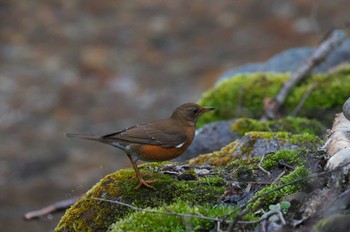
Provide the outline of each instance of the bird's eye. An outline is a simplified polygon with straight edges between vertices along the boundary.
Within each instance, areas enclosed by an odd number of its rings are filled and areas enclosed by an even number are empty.
[[[193,114],[197,114],[198,113],[198,109],[194,109],[192,110]]]

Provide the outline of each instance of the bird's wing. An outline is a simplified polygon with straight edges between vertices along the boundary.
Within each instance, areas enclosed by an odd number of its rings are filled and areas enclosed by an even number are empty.
[[[153,124],[144,124],[136,125],[132,127],[110,134],[104,135],[103,139],[122,141],[133,143],[157,145],[164,147],[173,147],[182,146],[182,144],[186,142],[187,136],[186,132],[181,130],[177,127],[173,126],[167,126],[163,124],[155,123]]]

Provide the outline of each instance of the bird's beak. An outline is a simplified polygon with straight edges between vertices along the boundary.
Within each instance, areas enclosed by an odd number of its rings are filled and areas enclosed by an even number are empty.
[[[211,111],[216,109],[213,107],[203,107],[203,112],[206,112]]]

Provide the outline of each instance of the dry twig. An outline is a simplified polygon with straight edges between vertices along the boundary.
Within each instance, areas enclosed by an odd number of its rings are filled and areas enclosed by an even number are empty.
[[[163,212],[155,210],[144,209],[136,207],[126,203],[114,200],[110,200],[101,198],[94,197],[91,199],[102,201],[120,205],[125,206],[134,210],[157,214],[171,215],[175,216],[184,217],[196,218],[208,220],[213,221],[222,222],[220,223],[225,222],[229,223],[231,221],[224,220],[219,218],[203,216],[202,215],[184,214],[172,212]]]
[[[346,38],[346,33],[342,30],[334,30],[328,38],[320,44],[320,45],[314,52],[305,62],[305,63],[298,68],[295,72],[293,72],[290,78],[284,85],[279,92],[266,108],[264,113],[261,119],[264,120],[277,118],[276,117],[282,105],[284,104],[285,100],[292,89],[296,84],[309,75],[313,68],[322,62],[330,53],[333,50],[343,42]]]
[[[81,198],[81,196],[79,197],[74,197],[69,199],[56,202],[48,206],[38,210],[29,212],[24,215],[22,219],[30,221],[28,220],[38,219],[45,216],[61,211],[65,210],[75,203],[75,202]]]
[[[271,173],[270,172],[266,170],[261,166],[266,156],[266,155],[271,154],[269,153],[267,154],[265,154],[262,156],[258,165],[258,168],[263,172],[268,175],[269,178],[271,175]],[[276,141],[277,146],[277,150],[280,150],[280,148],[278,140],[274,134],[271,129],[271,128],[267,125],[266,124],[267,128],[271,134],[274,139],[275,143]]]
[[[313,83],[302,97],[298,104],[295,108],[290,115],[292,116],[296,116],[300,111],[302,107],[307,99],[311,94],[313,90],[317,87],[317,83]]]
[[[260,170],[266,174],[267,174],[269,178],[271,175],[271,173],[270,172],[266,170],[261,166],[265,158],[266,154],[262,154],[264,155],[262,156],[258,165],[259,170]]]

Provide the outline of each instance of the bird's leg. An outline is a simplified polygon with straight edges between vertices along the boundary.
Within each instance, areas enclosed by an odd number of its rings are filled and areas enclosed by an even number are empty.
[[[127,154],[131,162],[136,174],[137,179],[138,177],[139,183],[135,188],[137,190],[143,185],[149,188],[155,189],[154,188],[150,183],[156,182],[158,180],[149,180],[145,181],[142,177],[142,174],[140,172],[136,163],[132,158],[131,155]]]

